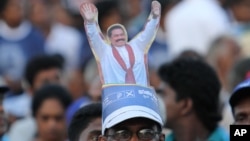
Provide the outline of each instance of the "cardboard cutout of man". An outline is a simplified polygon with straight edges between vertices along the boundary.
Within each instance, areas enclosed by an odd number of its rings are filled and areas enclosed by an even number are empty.
[[[158,28],[161,10],[161,6],[159,2],[153,1],[152,3],[151,12],[143,30],[129,42],[127,41],[128,39],[127,33],[123,25],[119,24],[114,24],[109,27],[107,32],[109,40],[106,40],[100,30],[97,19],[98,11],[94,4],[90,3],[85,3],[81,4],[80,10],[81,14],[84,19],[84,23],[89,42],[93,53],[97,62],[101,79],[102,84],[136,84],[148,87],[149,83],[147,67],[147,54],[150,47],[155,37]]]

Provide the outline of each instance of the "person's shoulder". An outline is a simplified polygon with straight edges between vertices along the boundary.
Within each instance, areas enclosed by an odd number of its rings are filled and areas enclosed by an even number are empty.
[[[1,34],[2,29],[4,25],[4,21],[0,19],[0,32]]]
[[[43,40],[41,41],[45,42],[45,37],[40,29],[37,28],[29,23],[28,23],[30,27],[31,30],[30,31],[27,37],[30,39],[31,38],[35,38],[32,40]]]
[[[214,140],[219,141],[229,141],[229,135],[227,131],[223,128],[219,126],[212,132],[213,133],[209,136],[208,141],[216,141]]]
[[[71,110],[75,111],[73,110],[78,109],[84,105],[85,105],[91,102],[91,99],[90,98],[86,96],[82,96],[82,97],[78,99],[71,104],[68,109]]]
[[[62,24],[60,23],[55,23],[53,26],[53,30],[55,30],[57,32],[63,33],[67,33],[67,36],[69,34],[75,36],[81,36],[80,30],[79,32],[76,28],[75,28],[71,26]]]
[[[83,36],[82,35],[78,30],[73,27],[66,25],[64,25],[60,23],[57,23],[52,26],[52,33],[51,31],[50,36],[54,37],[55,39],[55,36],[57,40],[64,40],[64,41],[66,40],[69,44],[73,43],[74,44],[80,44],[82,41]]]
[[[195,8],[193,8],[194,6],[187,1],[182,1],[180,2],[174,7],[169,11],[168,16],[165,17],[166,22],[168,23],[172,23],[174,25],[178,24],[182,24],[184,19],[186,21],[188,18],[189,20],[194,17],[194,16],[193,12],[194,13],[196,13]],[[188,15],[193,15],[192,17],[191,17]]]
[[[10,141],[10,139],[8,135],[6,134],[5,134],[0,138],[1,140],[2,141]]]
[[[174,138],[173,133],[168,134],[165,138],[165,141],[174,141]]]
[[[188,1],[182,1],[180,2],[173,7],[170,11],[169,14],[182,15],[180,14],[186,13],[186,12],[191,10],[194,5]]]

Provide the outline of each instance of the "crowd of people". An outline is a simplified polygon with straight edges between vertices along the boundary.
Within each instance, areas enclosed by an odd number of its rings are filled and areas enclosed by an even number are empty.
[[[84,20],[79,11],[80,3],[87,2],[94,3],[98,11],[98,22],[103,38],[109,37],[108,27],[113,24],[120,23],[127,29],[128,41],[146,28],[144,26],[150,14],[152,0],[33,0],[0,0],[0,141],[88,141],[125,140],[192,141],[229,141],[229,128],[231,124],[250,124],[250,76],[250,0],[157,0],[161,5],[161,15],[159,19],[158,29],[147,56],[148,69],[143,76],[148,76],[150,84],[157,94],[161,121],[143,110],[141,115],[136,113],[136,108],[127,115],[121,116],[111,124],[103,125],[103,111],[104,107],[102,101],[102,78],[98,72],[99,64],[95,60],[88,39],[87,31],[84,27]],[[107,71],[111,76],[116,71],[106,67]],[[136,51],[134,56],[139,57]],[[101,50],[98,55],[103,55]]]

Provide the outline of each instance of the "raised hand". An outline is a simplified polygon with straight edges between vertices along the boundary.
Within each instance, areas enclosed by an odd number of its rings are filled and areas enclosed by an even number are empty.
[[[157,1],[152,1],[151,10],[153,17],[154,18],[156,18],[160,16],[161,12],[161,4]]]
[[[97,15],[98,17],[98,13],[97,9],[94,4],[90,3],[82,3],[80,7],[80,12],[85,21],[90,23],[95,22]]]

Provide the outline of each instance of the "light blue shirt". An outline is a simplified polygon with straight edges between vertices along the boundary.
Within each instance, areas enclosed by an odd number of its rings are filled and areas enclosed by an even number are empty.
[[[8,135],[4,134],[0,140],[3,141],[9,141],[9,139]]]

